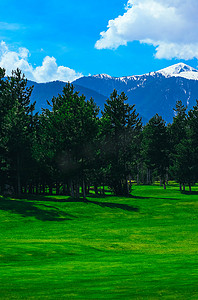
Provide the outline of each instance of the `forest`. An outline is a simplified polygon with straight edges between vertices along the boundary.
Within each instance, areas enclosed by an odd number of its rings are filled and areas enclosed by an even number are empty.
[[[141,119],[134,106],[127,103],[127,96],[123,93],[119,94],[114,90],[104,105],[102,112],[92,98],[88,99],[78,93],[70,83],[66,83],[62,93],[48,102],[49,109],[42,109],[42,113],[34,112],[35,103],[31,103],[30,99],[33,87],[28,88],[26,78],[19,69],[13,71],[11,76],[5,78],[5,70],[0,67],[0,194],[15,194],[19,196],[23,193],[69,195],[77,198],[81,195],[85,198],[91,188],[97,194],[104,194],[106,186],[116,195],[128,195],[131,191],[133,182],[150,185],[157,180],[165,188],[169,181],[173,180],[180,184],[180,191],[185,191],[186,185],[190,189],[198,180],[198,103],[189,111],[179,98],[175,105],[173,122],[168,125],[158,113],[152,117],[147,124],[143,125]]]

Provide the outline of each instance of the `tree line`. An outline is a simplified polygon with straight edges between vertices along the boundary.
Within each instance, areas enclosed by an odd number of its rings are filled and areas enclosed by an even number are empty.
[[[5,70],[0,67],[0,194],[6,193],[6,189],[19,195],[23,193],[49,194],[55,193],[79,197],[81,193],[85,197],[92,188],[96,194],[100,193],[104,194],[106,185],[117,195],[128,195],[131,190],[131,184],[134,179],[139,184],[150,184],[156,180],[160,180],[165,189],[169,179],[174,180],[180,184],[180,190],[184,190],[187,184],[191,192],[191,187],[198,179],[198,102],[187,114],[187,108],[178,100],[174,109],[175,114],[172,124],[166,124],[162,117],[157,114],[143,127],[141,119],[135,109],[135,105],[129,105],[125,93],[118,94],[115,89],[104,104],[104,108],[99,118],[99,108],[92,98],[88,100],[82,95],[75,91],[73,84],[67,83],[63,89],[62,94],[52,98],[48,109],[42,109],[42,113],[34,113],[35,103],[31,103],[30,99],[33,87],[27,88],[27,80],[20,70],[13,71],[11,77],[5,77]]]

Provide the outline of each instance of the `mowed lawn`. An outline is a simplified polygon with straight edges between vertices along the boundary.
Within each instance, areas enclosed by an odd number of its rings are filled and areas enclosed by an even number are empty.
[[[88,197],[86,202],[62,196],[44,197],[34,196],[22,199],[6,198],[0,197],[0,299],[182,299],[198,299],[198,188],[193,187],[193,194],[181,194],[175,185],[168,187],[165,191],[160,186],[134,186],[131,198],[109,196],[104,198],[94,197]]]

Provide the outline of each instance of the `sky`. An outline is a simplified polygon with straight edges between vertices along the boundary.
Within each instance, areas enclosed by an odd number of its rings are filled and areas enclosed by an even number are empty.
[[[0,0],[0,67],[6,68],[6,74],[10,75],[13,69],[20,68],[28,79],[38,82],[45,82],[57,80],[66,81],[72,81],[82,76],[98,74],[106,74],[117,77],[143,74],[161,69],[176,63],[183,62],[198,69],[198,0],[192,0],[82,0],[38,0],[31,1],[27,0]]]

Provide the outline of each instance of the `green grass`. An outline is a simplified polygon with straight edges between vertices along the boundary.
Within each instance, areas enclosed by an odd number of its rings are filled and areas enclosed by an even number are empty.
[[[198,299],[198,187],[194,187],[192,194],[181,194],[178,190],[178,186],[173,184],[164,191],[160,186],[134,186],[131,198],[109,196],[104,198],[87,197],[87,203],[82,200],[75,201],[68,197],[59,196],[45,197],[32,196],[27,199],[0,198],[0,299],[183,299]]]

